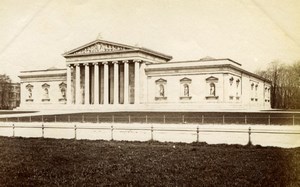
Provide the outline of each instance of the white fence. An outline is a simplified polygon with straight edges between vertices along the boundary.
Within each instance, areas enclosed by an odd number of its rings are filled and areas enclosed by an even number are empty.
[[[98,124],[92,123],[42,123],[38,122],[24,123],[6,123],[0,123],[0,136],[25,137],[58,138],[79,139],[88,139],[93,140],[97,139],[110,140],[143,141],[154,140],[158,141],[183,142],[206,142],[212,144],[224,143],[227,144],[246,144],[250,142],[254,144],[259,144],[263,146],[296,147],[300,147],[300,126],[274,126],[254,125],[250,126],[240,125],[203,125],[181,124],[144,124],[134,123],[130,124],[118,123],[102,123]]]

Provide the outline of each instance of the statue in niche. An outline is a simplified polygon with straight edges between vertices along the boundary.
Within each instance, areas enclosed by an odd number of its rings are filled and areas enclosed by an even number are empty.
[[[210,85],[210,95],[215,96],[215,85],[216,84],[212,83]]]
[[[185,97],[189,97],[189,88],[188,84],[185,84],[184,87],[184,95]]]
[[[32,97],[32,88],[28,88],[28,95],[29,93],[28,98],[31,99]]]
[[[49,92],[48,88],[44,88],[45,93],[44,91],[44,97],[45,99],[49,99]]]
[[[61,88],[61,92],[63,100],[64,99],[66,99],[66,92],[65,88]]]
[[[164,87],[161,83],[159,89],[159,95],[160,97],[164,97],[165,93],[164,92]]]
[[[67,85],[63,82],[59,84],[59,88],[61,93],[61,98],[58,100],[60,101],[68,99],[66,97],[66,91]]]

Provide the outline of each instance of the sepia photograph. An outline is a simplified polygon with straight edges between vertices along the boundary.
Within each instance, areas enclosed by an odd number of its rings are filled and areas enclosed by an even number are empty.
[[[300,0],[290,0],[137,0],[0,0],[0,186],[229,186],[271,186],[300,187]]]

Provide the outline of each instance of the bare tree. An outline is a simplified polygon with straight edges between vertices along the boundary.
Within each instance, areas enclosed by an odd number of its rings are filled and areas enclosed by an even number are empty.
[[[279,61],[274,61],[269,64],[267,70],[261,71],[256,72],[263,77],[272,81],[271,96],[271,104],[272,108],[293,109],[300,108],[300,60],[292,65],[287,65],[277,62]]]
[[[0,75],[0,109],[8,109],[9,107],[9,101],[11,89],[11,80],[8,75],[3,74],[5,75]]]

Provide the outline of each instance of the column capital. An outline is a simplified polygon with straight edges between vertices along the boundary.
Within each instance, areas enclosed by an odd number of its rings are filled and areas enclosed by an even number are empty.
[[[88,66],[90,64],[88,63],[84,63],[84,66]]]
[[[122,63],[125,63],[123,64],[130,62],[127,60],[123,60]]]
[[[112,61],[113,64],[118,64],[118,61]]]
[[[133,60],[134,63],[141,63],[143,61],[139,60]]]
[[[103,61],[102,64],[107,65],[109,63],[107,61]]]
[[[78,63],[73,65],[79,67],[81,65]]]
[[[91,64],[96,65],[98,66],[100,64],[98,62],[94,62]]]
[[[68,64],[67,67],[72,69],[74,66],[73,64]]]

